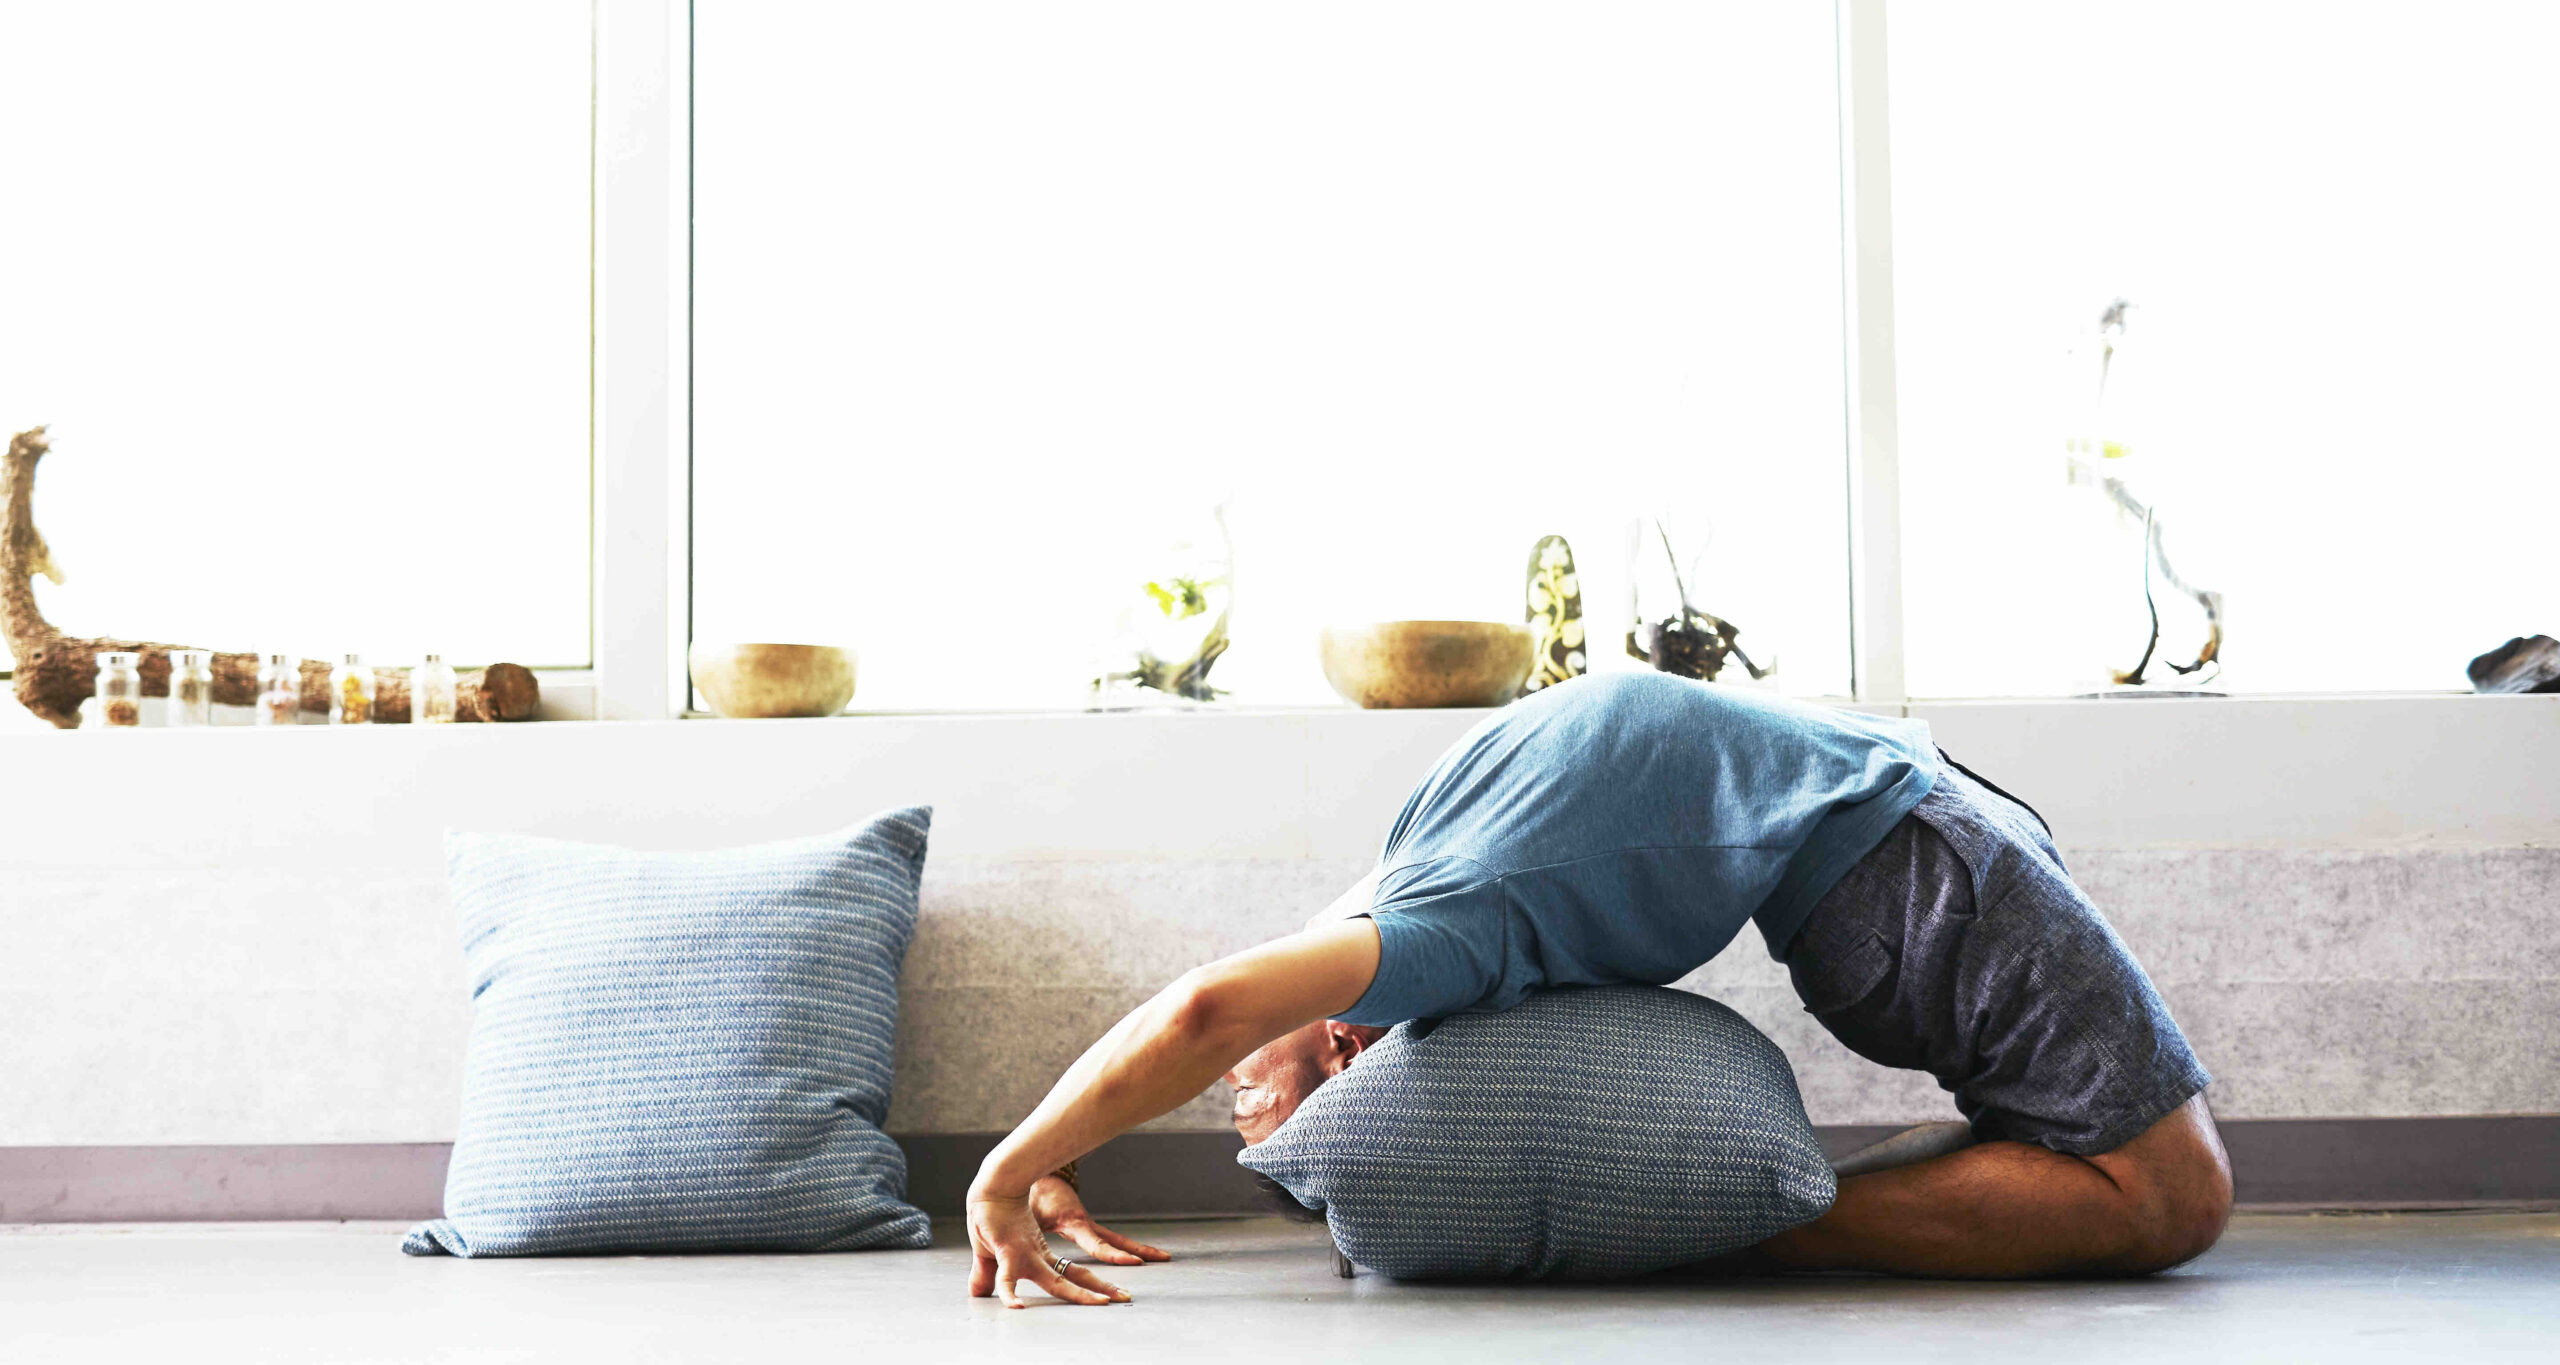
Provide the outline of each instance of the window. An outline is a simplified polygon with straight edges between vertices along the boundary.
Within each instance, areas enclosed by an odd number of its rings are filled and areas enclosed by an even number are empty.
[[[2513,635],[2554,630],[2548,511],[2560,494],[2548,389],[2560,363],[2560,257],[2549,240],[2560,193],[2560,94],[2546,68],[2560,41],[2560,8],[2534,2],[2433,6],[2312,3],[2072,5],[1965,2],[1893,7],[1890,49],[1907,653],[1915,695],[2082,692],[2136,661],[2145,635],[2137,522],[2064,479],[2066,440],[2093,438],[2131,453],[2085,455],[2153,506],[2176,572],[2226,598],[2229,633],[2220,688],[2264,691],[2463,688],[2463,662]],[[2106,412],[2094,413],[2096,322],[2115,298],[2130,300]],[[2201,619],[2163,583],[2163,661],[2191,656]]]
[[[617,165],[693,172],[689,336],[634,322],[626,354],[689,343],[691,525],[622,516],[650,603],[661,564],[689,551],[693,636],[851,643],[868,709],[1079,706],[1183,540],[1232,544],[1236,642],[1210,678],[1242,704],[1331,703],[1313,643],[1322,624],[1404,617],[1517,618],[1530,543],[1561,531],[1579,554],[1593,666],[1623,668],[1631,582],[1662,576],[1655,518],[1677,531],[1697,604],[1731,619],[1785,692],[1840,696],[1850,687],[1836,21],[1822,4],[1318,3],[1252,10],[1143,0],[614,8],[617,32],[679,31],[693,124],[649,61],[597,92],[591,7],[565,0],[399,7],[247,0],[229,5],[17,6],[0,15],[0,47],[40,55],[0,83],[11,213],[0,217],[0,430],[52,426],[37,513],[71,581],[39,591],[58,626],[235,647],[576,665],[588,659],[592,100],[635,111]],[[2163,617],[2148,675],[2241,691],[2456,689],[2471,654],[2551,625],[2540,515],[2560,486],[2540,393],[2554,367],[2555,92],[2535,63],[2560,37],[2560,11],[2519,0],[2447,8],[2309,3],[2094,5],[1952,0],[1893,8],[1889,57],[1900,446],[1902,646],[1914,695],[2045,695],[2103,688]],[[2228,632],[2215,667],[2182,679],[2204,623],[2143,543],[2147,513],[2184,583],[2216,592]],[[633,367],[616,413],[666,401]]]
[[[1660,515],[1694,546],[1696,605],[1730,619],[1787,691],[1841,695],[1849,687],[1835,32],[1827,5],[1329,3],[1255,7],[1097,1],[840,7],[736,2],[698,9],[695,35],[694,638],[819,641],[862,652],[860,708],[1073,706],[1161,548],[1225,510],[1236,566],[1233,647],[1210,677],[1248,705],[1330,702],[1313,639],[1323,624],[1421,616],[1519,620],[1530,545],[1559,531],[1577,548],[1596,663],[1622,667],[1631,552],[1635,520]]]
[[[33,508],[68,581],[38,588],[45,611],[65,631],[327,656],[353,649],[399,664],[432,650],[458,660],[582,666],[588,658],[588,346],[590,6],[577,0],[460,0],[396,6],[255,0],[223,4],[15,5],[0,9],[0,50],[12,55],[0,92],[0,179],[11,202],[0,223],[7,320],[0,328],[0,427],[50,425],[54,452],[41,465]]]

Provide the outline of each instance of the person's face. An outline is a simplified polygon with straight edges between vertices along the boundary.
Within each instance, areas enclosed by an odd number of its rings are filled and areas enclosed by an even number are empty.
[[[1329,1021],[1319,1021],[1272,1041],[1241,1060],[1224,1078],[1234,1091],[1233,1123],[1248,1145],[1258,1144],[1278,1129],[1319,1085],[1345,1069],[1380,1031]]]

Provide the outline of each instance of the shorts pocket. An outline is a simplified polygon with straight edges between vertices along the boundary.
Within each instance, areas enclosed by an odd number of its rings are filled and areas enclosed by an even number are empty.
[[[1893,973],[1896,958],[1873,929],[1859,929],[1854,936],[1830,942],[1804,944],[1788,962],[1792,981],[1807,1011],[1818,1016],[1834,1015],[1855,1005],[1877,991]]]

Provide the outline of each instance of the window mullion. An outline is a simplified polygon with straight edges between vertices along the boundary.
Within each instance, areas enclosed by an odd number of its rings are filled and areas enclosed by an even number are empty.
[[[682,711],[686,537],[686,389],[684,371],[687,280],[687,62],[689,15],[683,0],[617,0],[596,5],[593,471],[593,617],[597,716],[601,719],[661,719]]]
[[[1907,699],[1903,643],[1890,161],[1884,0],[1839,0],[1844,332],[1853,690],[1860,701],[1899,704]]]

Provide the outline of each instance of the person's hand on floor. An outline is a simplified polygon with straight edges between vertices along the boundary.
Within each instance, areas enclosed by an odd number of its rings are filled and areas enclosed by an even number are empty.
[[[1090,1306],[1130,1301],[1130,1296],[1086,1266],[1071,1264],[1053,1255],[1027,1197],[1011,1198],[973,1189],[967,1207],[967,1222],[974,1258],[969,1290],[973,1298],[999,1294],[1007,1308],[1023,1308],[1017,1285],[1026,1281],[1064,1302]]]
[[[1099,1261],[1126,1266],[1171,1259],[1169,1253],[1101,1226],[1089,1215],[1075,1187],[1054,1174],[1036,1181],[1030,1193],[1030,1207],[1040,1227],[1046,1232],[1063,1235]]]

